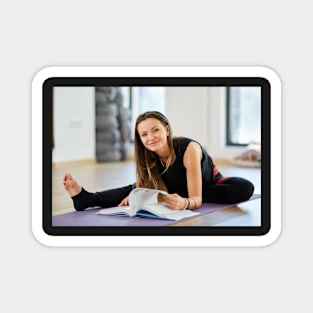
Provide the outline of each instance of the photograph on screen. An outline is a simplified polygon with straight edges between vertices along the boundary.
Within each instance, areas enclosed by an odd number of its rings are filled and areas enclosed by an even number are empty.
[[[266,234],[271,228],[270,175],[270,150],[271,132],[270,127],[271,87],[267,79],[256,77],[52,77],[46,80],[42,86],[43,102],[43,196],[42,215],[44,233],[54,236],[128,236],[165,236],[169,235],[190,236],[258,236]]]

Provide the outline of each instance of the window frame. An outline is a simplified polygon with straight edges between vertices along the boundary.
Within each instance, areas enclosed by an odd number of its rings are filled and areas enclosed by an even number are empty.
[[[225,93],[226,93],[225,97],[226,105],[226,134],[225,143],[226,147],[245,147],[249,145],[250,144],[249,142],[245,143],[241,143],[235,142],[231,140],[232,136],[231,135],[231,88],[234,87],[240,87],[238,86],[226,86],[225,89]],[[248,86],[239,86],[242,87],[250,87]],[[262,89],[261,91],[261,96],[262,98]],[[262,99],[261,98],[261,103],[262,103]],[[261,111],[261,115],[262,117],[262,113]],[[262,138],[261,141],[262,143]]]

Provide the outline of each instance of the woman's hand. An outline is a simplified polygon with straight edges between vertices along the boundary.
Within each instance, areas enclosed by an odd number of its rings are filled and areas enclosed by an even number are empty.
[[[129,204],[129,197],[128,196],[126,197],[122,200],[118,206],[128,206]]]
[[[186,200],[177,194],[166,194],[165,196],[164,194],[163,200],[168,208],[172,209],[173,210],[180,210],[185,209],[186,205]]]

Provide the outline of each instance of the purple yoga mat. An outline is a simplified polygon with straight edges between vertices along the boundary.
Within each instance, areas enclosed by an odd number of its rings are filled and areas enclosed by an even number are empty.
[[[68,213],[55,216],[52,217],[52,226],[77,226],[81,227],[88,226],[116,226],[120,227],[133,226],[165,226],[176,223],[182,221],[182,220],[178,221],[141,217],[111,216],[99,215],[95,213],[100,209],[89,209],[84,211],[76,211]],[[209,213],[226,208],[237,204],[225,204],[207,203],[203,203],[201,207],[193,211],[199,213],[201,215]],[[260,195],[253,195],[250,200],[260,198]],[[190,217],[183,219],[186,220],[195,217]]]

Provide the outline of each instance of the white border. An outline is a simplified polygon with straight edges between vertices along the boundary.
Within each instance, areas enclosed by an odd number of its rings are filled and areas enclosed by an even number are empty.
[[[281,231],[281,83],[277,74],[272,70],[264,66],[252,67],[192,67],[188,66],[182,67],[154,66],[124,67],[115,66],[109,67],[59,67],[47,67],[37,72],[32,83],[32,230],[35,237],[40,243],[48,246],[61,247],[87,246],[93,247],[205,247],[240,246],[244,247],[255,246],[267,246],[277,240]],[[45,80],[52,77],[231,77],[257,77],[267,79],[271,86],[271,230],[263,236],[52,236],[45,233],[42,227],[42,135],[42,87]]]

